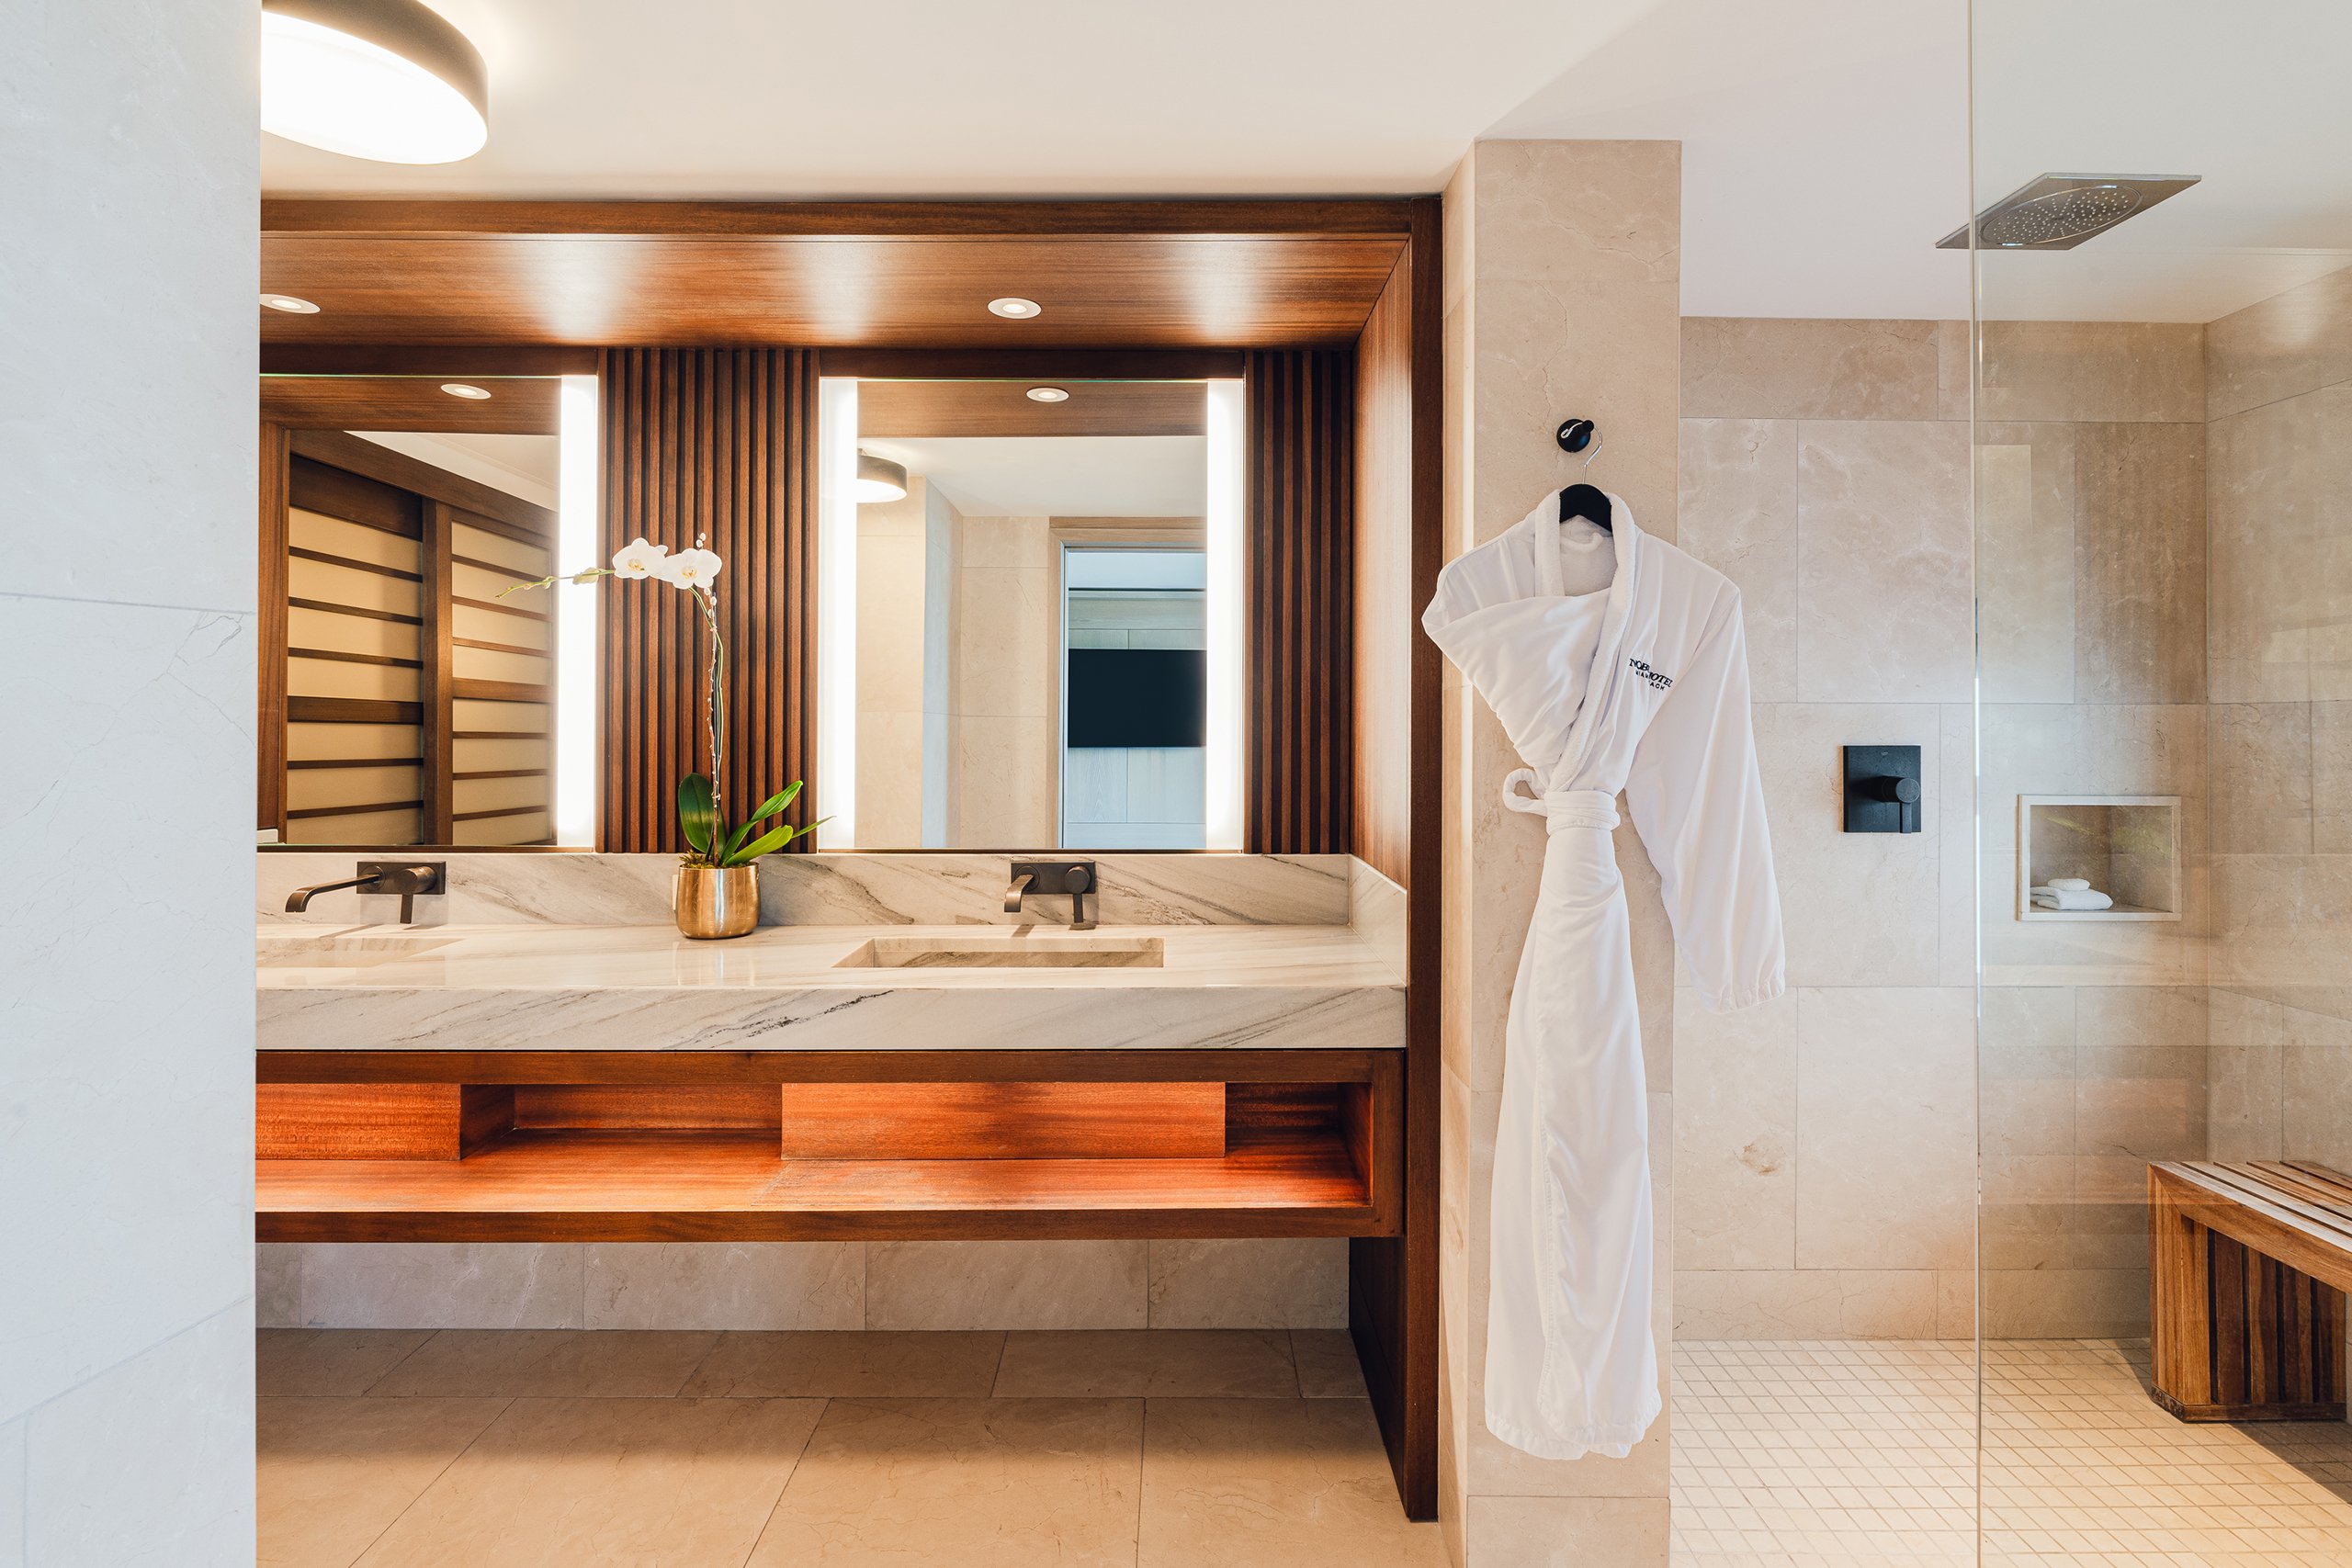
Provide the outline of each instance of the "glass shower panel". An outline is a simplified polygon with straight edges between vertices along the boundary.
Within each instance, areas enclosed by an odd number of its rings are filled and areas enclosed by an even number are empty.
[[[1975,0],[1972,8],[1977,677],[1979,1301],[1983,1562],[2000,1564],[2152,1561],[2256,1564],[2352,1562],[2352,1431],[2345,1422],[2343,1296],[2352,1275],[2352,124],[2338,78],[2352,51],[2352,6],[2297,0],[2215,13],[2169,0]]]

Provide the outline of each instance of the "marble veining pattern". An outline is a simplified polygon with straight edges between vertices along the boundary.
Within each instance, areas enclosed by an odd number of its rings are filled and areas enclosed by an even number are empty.
[[[837,968],[866,938],[841,928],[779,928],[726,943],[689,942],[666,928],[445,928],[407,938],[355,931],[356,954],[320,953],[312,938],[287,959],[266,958],[259,975],[257,1039],[261,1048],[680,1050],[737,1049],[1030,1048],[1055,1043],[1096,1048],[1281,1046],[1354,1048],[1403,1039],[1402,979],[1349,929],[1180,928],[1102,930],[1101,940],[1156,934],[1164,945],[1160,969]],[[894,928],[896,934],[956,937],[953,928]]]
[[[1006,916],[1001,907],[1009,876],[1006,852],[778,854],[761,863],[762,922],[766,926],[1013,924],[1067,918],[1068,898],[1040,895],[1023,916]],[[1348,923],[1351,857],[1339,854],[1293,855],[1103,853],[1091,855],[1102,877],[1098,919],[1107,924],[1329,926]],[[670,921],[675,858],[665,854],[436,852],[448,864],[449,895],[419,900],[415,918],[423,925],[662,925]],[[321,895],[305,916],[285,913],[286,896],[297,887],[348,878],[356,857],[352,853],[272,852],[257,855],[256,918],[264,923],[345,924],[396,919],[397,900],[346,892]]]

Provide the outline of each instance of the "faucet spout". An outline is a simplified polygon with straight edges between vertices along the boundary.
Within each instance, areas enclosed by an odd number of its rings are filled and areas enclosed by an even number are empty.
[[[287,913],[305,913],[311,897],[327,892],[368,886],[381,880],[381,873],[377,873],[348,879],[300,888],[288,896],[285,908]]]
[[[1025,893],[1035,880],[1034,874],[1025,873],[1016,876],[1010,885],[1005,897],[1003,906],[1004,912],[1011,914],[1021,912]]]

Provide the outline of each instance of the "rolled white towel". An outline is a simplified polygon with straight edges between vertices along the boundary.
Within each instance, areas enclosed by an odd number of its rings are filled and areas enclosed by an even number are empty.
[[[2050,878],[2046,886],[2051,890],[2062,892],[2070,891],[2089,891],[2092,886],[2086,879],[2078,877]]]
[[[2064,889],[2051,886],[2030,888],[2031,902],[2038,908],[2057,911],[2078,912],[2104,910],[2112,907],[2113,899],[2105,893],[2088,889]]]

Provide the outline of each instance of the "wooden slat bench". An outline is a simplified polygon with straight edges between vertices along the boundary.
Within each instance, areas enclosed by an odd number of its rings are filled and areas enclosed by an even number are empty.
[[[2352,1288],[2352,1177],[2308,1161],[2150,1164],[2153,1396],[2164,1408],[2186,1421],[2344,1420],[2346,1415],[2345,1292]]]

